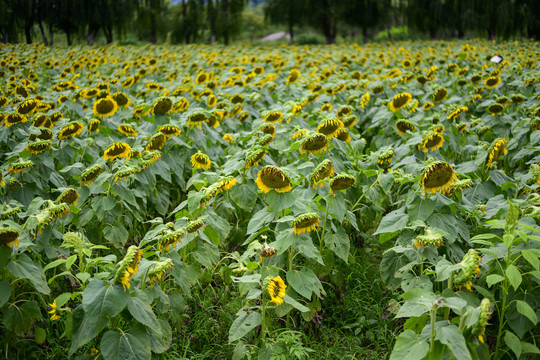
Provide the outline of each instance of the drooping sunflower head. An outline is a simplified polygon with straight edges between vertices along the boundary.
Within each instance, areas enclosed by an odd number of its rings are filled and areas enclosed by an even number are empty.
[[[519,105],[525,102],[525,97],[521,94],[512,94],[510,98],[513,103]]]
[[[329,139],[330,139],[335,136],[338,131],[342,128],[343,128],[344,124],[337,118],[331,117],[330,117],[323,119],[319,124],[317,130],[318,133],[326,135]]]
[[[123,166],[116,174],[114,181],[116,182],[122,180],[131,176],[132,175],[137,173],[141,171],[141,169],[137,167],[131,166]]]
[[[356,180],[357,179],[353,176],[348,174],[339,174],[337,175],[331,179],[330,186],[330,192],[333,193],[334,191],[345,190],[351,187],[355,184]]]
[[[449,192],[453,183],[457,180],[457,176],[451,165],[443,161],[435,161],[424,168],[421,178],[422,193],[434,193],[438,191],[444,194]]]
[[[171,99],[168,97],[164,96],[156,99],[153,104],[152,109],[152,113],[156,115],[164,115],[168,113],[172,108],[173,107],[173,103]]]
[[[531,180],[528,182],[531,184],[539,184],[540,186],[540,164],[531,164],[530,169],[529,167],[529,172],[531,175]]]
[[[111,116],[117,111],[118,107],[117,103],[116,103],[112,97],[107,96],[96,101],[93,106],[93,113],[95,116],[102,117],[107,117]]]
[[[247,153],[246,158],[245,167],[246,169],[256,165],[259,164],[266,154],[266,150],[263,148],[253,148]]]
[[[492,89],[498,86],[501,82],[501,80],[499,76],[491,76],[487,78],[484,83],[485,87],[489,89]]]
[[[504,110],[504,106],[500,104],[495,102],[495,103],[490,104],[487,109],[491,114],[493,116],[500,113]]]
[[[138,272],[138,266],[143,254],[142,250],[133,245],[128,248],[125,256],[121,262],[117,265],[118,269],[115,275],[115,282],[123,284],[124,290],[130,289],[130,281],[132,276]]]
[[[304,136],[309,133],[309,130],[305,129],[301,129],[297,131],[293,134],[293,140],[300,138]]]
[[[434,103],[432,102],[425,102],[423,106],[423,110],[426,111],[430,110],[432,107],[433,109]]]
[[[56,204],[65,203],[71,205],[77,205],[77,201],[80,197],[78,193],[75,189],[71,188],[67,188],[60,194],[56,200]]]
[[[462,192],[466,189],[471,188],[473,185],[473,181],[470,179],[461,179],[463,180],[458,180],[454,182],[455,183],[451,185],[450,189],[447,194],[448,196],[452,196],[456,193],[460,193]]]
[[[147,146],[146,144],[145,150],[151,152],[151,151],[160,150],[165,144],[167,140],[167,136],[164,134],[160,132],[159,132],[155,134],[148,140]]]
[[[300,71],[299,71],[296,69],[292,69],[289,74],[286,83],[286,85],[289,85],[297,81],[300,75]]]
[[[6,245],[11,248],[14,246],[18,247],[19,243],[18,238],[21,232],[13,227],[9,226],[7,227],[0,227],[0,244],[5,245]]]
[[[377,161],[378,164],[390,164],[392,161],[394,154],[394,152],[393,147],[388,147],[380,149]]]
[[[133,136],[138,136],[138,133],[136,129],[130,124],[125,123],[118,126],[118,131],[124,135],[126,136],[130,136],[135,137]]]
[[[430,131],[432,132],[427,132],[422,135],[422,143],[418,145],[418,149],[424,151],[422,152],[434,151],[442,147],[442,146],[444,142],[444,138],[442,134],[436,131]]]
[[[283,120],[284,116],[282,112],[280,111],[270,111],[264,118],[264,122],[273,123],[280,122]]]
[[[181,131],[179,127],[173,124],[165,124],[167,125],[160,126],[158,131],[168,137],[170,137],[177,136],[181,134]]]
[[[74,121],[67,124],[60,130],[58,134],[58,138],[59,140],[63,140],[69,137],[74,137],[83,132],[84,126],[83,124],[77,121]]]
[[[333,106],[332,104],[328,103],[324,103],[323,105],[322,103],[320,110],[323,112],[327,112],[332,110]]]
[[[323,134],[319,133],[313,133],[306,136],[303,141],[300,150],[301,154],[318,154],[328,149],[329,142],[327,136]]]
[[[345,127],[347,127],[351,128],[355,125],[358,120],[356,116],[354,115],[350,115],[343,119],[342,121]]]
[[[340,128],[335,135],[338,140],[348,143],[351,141],[351,137],[348,129],[346,128]]]
[[[118,106],[123,107],[128,106],[130,102],[130,100],[128,96],[124,93],[122,92],[118,92],[111,95],[111,96]]]
[[[469,290],[471,290],[472,281],[480,272],[480,264],[481,258],[477,250],[473,249],[469,249],[469,250],[464,256],[460,264],[462,266],[460,270],[455,274],[454,281],[454,285],[456,288],[460,288],[464,286]]]
[[[203,122],[207,120],[208,116],[209,117],[207,113],[203,111],[199,111],[192,113],[188,118],[188,126],[193,126],[191,127],[197,126],[201,127]]]
[[[389,107],[392,112],[395,112],[405,107],[410,103],[412,99],[412,95],[409,93],[399,93],[398,95],[397,93],[389,103]]]
[[[484,345],[484,340],[485,330],[487,326],[493,310],[491,304],[490,300],[487,298],[483,298],[480,304],[480,314],[478,320],[472,327],[471,333],[473,336],[477,336],[479,341]]]
[[[448,120],[452,120],[457,118],[463,113],[469,110],[467,106],[459,106],[457,107],[451,108],[449,112],[448,113],[447,118]]]
[[[42,127],[51,128],[52,126],[52,122],[46,114],[39,114],[35,115],[32,121],[32,125],[35,127]]]
[[[319,215],[316,213],[305,213],[298,216],[293,220],[292,224],[294,228],[294,233],[298,235],[303,233],[312,231],[319,227],[320,219]]]
[[[29,152],[33,154],[37,154],[49,149],[52,147],[52,141],[50,140],[39,140],[31,142],[24,148],[29,151]]]
[[[396,128],[399,134],[402,135],[406,134],[407,131],[413,132],[415,131],[415,127],[413,123],[411,121],[404,119],[399,119],[396,123]]]
[[[195,220],[191,221],[190,221],[186,227],[186,231],[189,233],[193,233],[200,229],[204,226],[204,221],[200,219]]]
[[[95,132],[99,132],[99,127],[101,123],[102,122],[98,119],[94,119],[92,120],[91,120],[88,126],[88,129],[90,133]]]
[[[259,138],[255,144],[255,145],[266,146],[270,144],[273,141],[274,137],[270,134],[266,134]]]
[[[23,101],[17,106],[17,111],[19,114],[26,115],[32,113],[36,108],[39,102],[33,99],[28,99]]]
[[[261,190],[266,193],[270,192],[271,190],[275,190],[276,192],[281,193],[288,192],[292,190],[291,182],[288,175],[281,169],[273,166],[267,165],[260,170],[257,177],[256,181],[255,181],[259,188]]]
[[[232,187],[236,185],[237,181],[236,177],[231,176],[227,176],[225,177],[220,177],[217,182],[219,187],[218,190],[220,192],[226,191],[232,188]]]
[[[263,132],[265,134],[271,135],[272,139],[274,138],[276,133],[276,129],[274,125],[272,124],[263,124],[259,129],[259,131]]]
[[[86,169],[82,172],[80,180],[81,180],[81,185],[90,185],[99,175],[103,171],[103,167],[99,164],[96,164]]]
[[[417,236],[415,242],[414,241],[414,246],[418,248],[421,247],[426,247],[430,246],[439,247],[443,245],[444,245],[444,239],[442,234],[438,232],[432,232],[432,230],[428,228],[424,234],[422,235]]]
[[[506,144],[506,140],[503,138],[496,138],[491,144],[488,153],[488,157],[487,161],[486,166],[488,169],[492,167],[493,163],[499,159],[503,154],[506,155],[507,153]]]
[[[12,113],[5,116],[4,119],[3,123],[5,127],[10,127],[16,124],[25,123],[29,120],[23,115],[16,113]]]
[[[105,150],[104,155],[104,161],[113,160],[117,158],[123,158],[127,157],[130,152],[131,148],[128,144],[120,141],[119,141],[112,144]]]
[[[267,291],[270,296],[271,300],[276,306],[280,306],[283,302],[284,296],[285,298],[287,285],[286,286],[284,282],[280,276],[274,278],[270,278],[267,283]]]
[[[456,125],[456,126],[458,130],[458,132],[462,133],[466,131],[468,127],[468,124],[464,122],[462,122]]]
[[[496,98],[496,103],[500,104],[506,107],[507,106],[510,104],[510,99],[506,96],[500,96]]]
[[[191,162],[192,166],[196,169],[202,169],[207,170],[211,168],[211,161],[209,157],[207,155],[200,152],[198,152],[191,156]]]
[[[436,103],[440,102],[445,99],[448,95],[448,91],[443,87],[439,87],[433,94],[433,101]]]
[[[326,159],[315,168],[310,177],[310,181],[312,184],[313,188],[320,187],[318,186],[323,186],[326,179],[331,178],[335,173],[333,164],[330,160]]]
[[[19,173],[19,172],[33,168],[34,163],[30,160],[26,160],[26,161],[21,158],[19,161],[10,164],[6,170],[10,173],[12,174]]]

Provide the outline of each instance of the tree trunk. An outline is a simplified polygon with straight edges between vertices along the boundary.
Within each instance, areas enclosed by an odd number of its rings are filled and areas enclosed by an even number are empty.
[[[27,23],[25,27],[25,32],[26,42],[27,44],[31,44],[32,42],[31,28],[31,24],[29,24]]]
[[[289,41],[289,45],[294,45],[294,34],[293,27],[294,27],[293,23],[290,18],[289,21],[289,27],[288,25],[289,30],[289,34],[290,38]]]
[[[103,27],[104,36],[105,34],[107,44],[111,44],[113,41],[113,35],[112,26],[109,24]]]
[[[49,25],[49,45],[52,46],[54,42],[52,41],[54,40],[53,35],[54,37],[53,32],[53,26],[51,22]]]
[[[493,41],[496,39],[496,26],[494,25],[492,25],[488,31],[489,35],[489,39]]]
[[[363,42],[365,44],[369,43],[368,42],[368,36],[367,29],[368,28],[364,27],[362,28]]]
[[[463,29],[459,29],[457,30],[458,34],[458,38],[459,40],[463,40],[464,38],[464,31]]]
[[[156,11],[157,5],[156,7],[156,2],[152,0],[150,3],[151,8],[150,11],[150,32],[151,30],[150,36],[150,40],[152,44],[156,44],[157,40],[157,32],[156,15]]]
[[[224,44],[227,45],[229,44],[229,25],[230,27],[229,20],[229,4],[228,0],[222,0],[222,12],[225,20],[224,21],[223,32]]]
[[[48,41],[44,31],[43,25],[41,21],[42,20],[38,21],[38,25],[40,32],[44,45],[48,46]]]
[[[68,46],[71,46],[72,45],[71,36],[69,28],[66,28],[65,30],[67,42]]]
[[[431,28],[429,31],[430,37],[432,41],[435,41],[437,38],[437,32],[435,28]]]

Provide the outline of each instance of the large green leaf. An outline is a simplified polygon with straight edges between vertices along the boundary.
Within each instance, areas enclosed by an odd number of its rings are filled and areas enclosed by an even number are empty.
[[[390,360],[420,360],[424,358],[427,354],[429,350],[429,346],[428,342],[419,335],[417,335],[414,331],[410,330],[406,330],[398,336],[396,343],[390,357]]]
[[[104,328],[108,321],[109,317],[113,317],[119,314],[126,306],[130,298],[128,293],[124,291],[122,286],[118,284],[112,285],[100,280],[93,280],[87,286],[83,294],[82,304],[90,325],[94,328],[94,330],[98,333]]]
[[[293,270],[288,271],[286,275],[287,281],[291,286],[294,290],[307,299],[311,299],[312,292],[313,293],[320,297],[321,291],[324,292],[321,284],[318,278],[311,269],[307,268],[303,268],[301,271]]]
[[[22,254],[17,260],[13,260],[7,264],[7,269],[11,272],[13,276],[20,278],[28,279],[35,287],[38,291],[46,295],[50,294],[50,289],[47,284],[45,276],[42,272],[42,268],[36,262],[32,261],[28,255]]]
[[[151,342],[152,352],[160,354],[164,352],[169,348],[172,341],[172,331],[167,321],[159,319],[158,322],[158,326],[153,328],[148,328],[147,330],[150,341]]]
[[[408,206],[408,214],[410,217],[411,221],[419,220],[424,221],[432,214],[435,208],[436,202],[430,199],[431,198],[417,197],[413,203]]]
[[[89,319],[91,318],[86,315],[82,305],[79,305],[73,312],[73,319],[72,317],[73,329],[71,339],[71,347],[69,353],[70,356],[79,348],[87,343],[91,340],[96,337],[97,333],[91,325]]]
[[[257,188],[256,184],[251,182],[248,182],[234,186],[230,190],[230,195],[233,201],[242,209],[250,212],[253,208],[256,202],[258,197]]]
[[[122,224],[112,225],[109,224],[104,227],[103,232],[104,237],[109,241],[117,248],[122,248],[128,240],[129,235],[127,230]]]
[[[443,344],[448,346],[451,352],[452,352],[456,359],[465,360],[472,360],[472,358],[469,351],[464,337],[460,330],[454,325],[450,325],[439,328],[437,332],[436,339],[440,341]]]
[[[257,312],[241,311],[239,316],[235,320],[231,326],[229,333],[229,343],[233,342],[240,339],[249,333],[254,328],[261,324],[262,320],[262,316]]]
[[[248,224],[247,231],[248,235],[252,234],[258,231],[262,227],[266,224],[270,223],[271,221],[275,219],[274,213],[268,211],[268,207],[265,207],[257,212],[250,220]]]
[[[350,247],[350,242],[349,237],[341,227],[337,229],[336,233],[326,233],[324,241],[328,248],[332,250],[336,255],[346,262],[348,262],[349,253]]]
[[[6,328],[15,332],[19,336],[23,336],[31,328],[35,321],[41,317],[41,313],[37,302],[32,300],[22,303],[11,304],[5,311],[3,315],[3,321]]]
[[[158,320],[152,309],[150,305],[143,300],[138,297],[130,297],[127,305],[129,311],[134,318],[138,321],[151,329],[155,329],[159,328]]]
[[[2,307],[9,299],[11,295],[11,285],[8,281],[4,280],[0,280],[0,307]]]
[[[115,331],[109,331],[104,334],[101,341],[101,354],[105,360],[147,360],[151,358],[151,346],[149,338],[144,329],[136,328],[121,334]]]
[[[388,233],[394,233],[400,231],[407,226],[409,218],[405,212],[405,208],[401,208],[391,212],[384,216],[379,225],[376,231],[373,235]]]

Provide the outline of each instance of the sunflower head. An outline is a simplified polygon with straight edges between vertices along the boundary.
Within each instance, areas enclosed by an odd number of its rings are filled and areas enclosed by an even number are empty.
[[[381,149],[378,156],[377,161],[378,164],[390,164],[392,161],[394,154],[394,152],[393,147],[387,147]]]
[[[130,152],[131,148],[128,144],[120,141],[119,141],[112,144],[105,150],[104,155],[104,161],[113,160],[117,158],[123,158],[127,157]]]
[[[396,123],[396,128],[399,134],[402,135],[406,134],[407,131],[413,132],[415,131],[415,127],[413,123],[411,121],[404,119],[399,119]]]
[[[36,108],[39,102],[33,99],[28,99],[23,101],[17,106],[17,112],[20,114],[24,115],[32,113]]]
[[[161,149],[165,144],[167,140],[167,136],[164,134],[160,132],[159,132],[155,134],[148,140],[147,146],[146,144],[145,150],[150,152],[153,151]]]
[[[418,248],[421,247],[426,247],[430,246],[439,247],[443,245],[444,245],[444,241],[443,236],[441,233],[437,232],[433,232],[428,228],[424,234],[422,235],[417,236],[415,242],[414,241],[414,246]]]
[[[443,87],[439,87],[433,94],[433,101],[436,103],[440,102],[445,99],[448,95],[448,91]]]
[[[191,156],[191,162],[192,166],[196,169],[202,169],[207,170],[211,168],[211,162],[210,158],[206,155],[200,152],[198,152]]]
[[[207,113],[203,111],[197,111],[188,116],[188,126],[193,126],[191,127],[197,126],[201,127],[203,122],[207,120],[208,116],[209,117]]]
[[[351,141],[351,137],[348,129],[346,128],[340,128],[335,135],[338,140],[348,143]]]
[[[271,123],[275,123],[280,122],[283,120],[284,116],[282,112],[280,111],[271,111],[267,113],[264,119],[264,122]]]
[[[457,118],[463,113],[469,110],[467,106],[458,106],[450,109],[450,110],[448,113],[447,118],[448,120],[452,120]]]
[[[6,245],[11,248],[13,246],[18,246],[19,244],[18,238],[20,234],[20,231],[12,227],[8,226],[9,227],[0,227],[0,244],[5,245]]]
[[[155,114],[160,115],[164,115],[168,113],[172,108],[173,104],[172,100],[168,97],[163,96],[165,97],[160,97],[155,100],[152,107],[152,113]]]
[[[93,113],[95,116],[102,117],[108,117],[113,115],[117,110],[118,106],[117,104],[112,97],[107,96],[96,101],[93,106]]]
[[[336,135],[336,133],[345,125],[338,118],[330,117],[329,118],[323,119],[319,124],[317,130],[318,133],[326,135],[329,139],[330,139]]]
[[[259,188],[261,190],[266,193],[270,192],[271,190],[275,190],[276,192],[281,193],[288,192],[292,190],[291,182],[288,175],[281,169],[273,166],[267,165],[260,170],[257,177],[256,181],[255,181]]]
[[[327,136],[323,134],[319,133],[313,133],[306,136],[303,141],[300,150],[301,154],[318,154],[322,152],[327,150],[329,143]]]
[[[410,103],[412,99],[412,95],[409,93],[399,93],[398,95],[397,93],[389,103],[389,107],[392,112],[395,112],[405,107]]]
[[[492,167],[493,163],[499,159],[503,154],[506,155],[507,153],[506,144],[506,140],[503,138],[496,138],[491,144],[488,153],[488,159],[486,165],[488,169]]]
[[[356,180],[354,176],[346,174],[339,174],[337,175],[331,179],[330,184],[330,192],[333,193],[333,191],[345,190],[351,187],[355,184]]]
[[[457,176],[451,165],[443,161],[435,161],[424,168],[421,177],[421,181],[422,193],[434,193],[438,191],[445,194],[451,191],[451,187],[457,179]]]
[[[499,76],[491,76],[487,78],[484,83],[485,87],[489,89],[492,89],[498,86],[501,82],[501,80]]]
[[[25,160],[21,159],[20,158],[18,162],[11,163],[6,170],[12,174],[18,173],[24,170],[28,170],[32,168],[34,164],[33,161],[29,160],[24,161]]]
[[[518,105],[522,104],[525,100],[525,97],[521,94],[512,94],[510,98],[513,103]]]
[[[500,113],[504,110],[504,106],[500,104],[495,102],[495,103],[490,104],[487,109],[491,114],[493,116]]]
[[[16,124],[26,123],[29,120],[24,115],[16,113],[13,113],[6,115],[3,122],[5,127],[10,127]]]
[[[418,145],[418,149],[424,151],[422,152],[434,151],[442,147],[443,143],[444,143],[444,139],[443,135],[439,132],[435,131],[430,131],[432,132],[427,132],[422,135],[422,143]]]
[[[298,216],[293,220],[292,224],[294,227],[294,234],[301,234],[305,232],[309,232],[319,227],[320,219],[319,215],[316,213],[306,213]]]
[[[333,163],[327,159],[323,161],[315,168],[310,177],[310,181],[312,184],[313,188],[319,187],[324,185],[324,182],[335,174]]]
[[[171,124],[167,124],[162,126],[160,126],[158,131],[168,137],[172,137],[177,136],[181,134],[181,131],[179,127],[178,129],[178,126]]]
[[[276,306],[280,306],[283,302],[284,296],[285,298],[287,285],[286,286],[284,282],[280,276],[274,278],[270,278],[267,282],[267,291],[271,299],[271,302],[275,304]]]
[[[127,136],[138,136],[138,133],[136,129],[130,124],[125,123],[118,126],[118,131],[124,135]]]
[[[354,115],[350,115],[346,117],[342,120],[344,126],[347,127],[351,128],[355,125],[358,120],[356,116]]]
[[[71,188],[67,188],[60,194],[56,200],[56,204],[65,203],[71,205],[77,205],[77,201],[80,197],[78,193],[75,189]]]
[[[189,233],[193,233],[200,229],[204,226],[204,224],[203,220],[199,219],[191,221],[190,221],[186,227],[186,231]]]
[[[463,286],[470,290],[472,284],[471,282],[480,272],[480,264],[481,258],[476,249],[470,249],[464,256],[460,264],[463,267],[455,274],[454,281],[454,285],[456,288],[460,288]]]
[[[230,189],[237,184],[237,180],[235,177],[231,176],[225,176],[227,177],[223,177],[219,178],[218,182],[218,191],[221,192],[226,191]]]
[[[129,97],[124,93],[122,92],[118,92],[111,95],[111,96],[118,106],[124,107],[129,105],[130,101]]]
[[[52,141],[50,140],[38,140],[31,142],[27,145],[25,149],[29,151],[29,152],[33,154],[37,154],[49,149],[52,147]]]
[[[99,164],[96,164],[84,170],[81,175],[81,185],[90,185],[99,175],[103,171],[103,167]]]
[[[246,158],[245,167],[246,169],[256,165],[259,164],[266,154],[266,150],[263,148],[253,148],[247,153]]]

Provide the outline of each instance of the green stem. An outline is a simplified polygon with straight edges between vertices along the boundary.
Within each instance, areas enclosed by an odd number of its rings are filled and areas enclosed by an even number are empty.
[[[434,304],[431,311],[431,329],[430,350],[430,359],[433,360],[435,359],[435,353],[434,349],[435,345],[435,325],[437,309],[437,304]]]
[[[448,280],[448,289],[452,290],[453,286],[454,273],[452,272],[450,277]],[[447,320],[448,320],[450,311],[450,308],[446,306],[444,314],[444,319]],[[461,324],[460,322],[460,326],[461,328]]]
[[[324,246],[324,239],[326,227],[327,220],[329,209],[329,203],[327,198],[332,195],[327,195],[326,199],[325,197],[326,205],[326,209],[323,224],[322,233],[320,239],[319,252],[322,254]]]
[[[499,313],[499,325],[497,338],[496,347],[494,352],[495,356],[495,359],[500,359],[499,349],[500,349],[504,323],[504,319],[506,308],[506,303],[507,297],[506,297],[508,289],[508,285],[507,283],[508,281],[506,275],[505,277],[502,288],[501,287],[502,293],[502,302],[501,307]]]
[[[261,336],[261,340],[264,347],[265,344],[266,330],[266,307],[267,307],[264,291],[263,292],[262,298],[263,302],[262,313]]]

